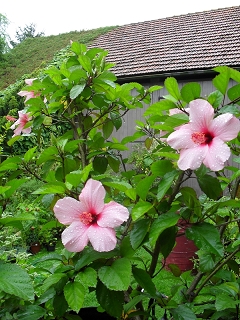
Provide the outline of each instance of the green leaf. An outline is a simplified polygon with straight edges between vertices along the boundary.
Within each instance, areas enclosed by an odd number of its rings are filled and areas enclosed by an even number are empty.
[[[175,244],[176,236],[176,227],[174,226],[171,227],[166,229],[161,233],[159,237],[159,242],[161,243],[161,247],[160,249],[165,259],[169,255],[173,248]]]
[[[54,183],[48,183],[34,191],[33,194],[64,194],[65,192],[65,184],[63,183],[58,182]]]
[[[11,188],[11,186],[0,186],[0,194],[4,194],[5,192]]]
[[[62,273],[55,273],[53,274],[52,274],[46,278],[41,288],[42,292],[45,292],[46,291],[51,287],[55,285],[61,280],[64,278],[66,279],[67,278],[66,274]]]
[[[83,182],[82,180],[83,174],[82,170],[76,170],[78,171],[74,171],[66,175],[65,180],[66,178],[66,183],[67,183],[73,186],[74,187],[80,186],[78,185]]]
[[[45,149],[44,150],[41,154],[37,162],[37,165],[39,165],[47,161],[55,159],[55,156],[58,155],[58,149],[54,146],[50,146],[52,147],[49,147]]]
[[[155,297],[156,295],[156,289],[154,283],[153,283],[151,278],[149,274],[144,270],[139,268],[133,267],[133,275],[138,284],[152,296]]]
[[[11,187],[10,189],[5,191],[5,196],[6,198],[10,198],[17,189],[27,181],[27,179],[14,179],[9,181],[8,181],[5,186],[9,186]]]
[[[107,313],[114,317],[118,319],[120,319],[120,318],[122,314],[124,299],[124,293],[120,291],[114,291],[110,290],[99,281],[99,282],[96,289],[96,294],[98,302],[99,302],[103,309],[107,311]]]
[[[4,263],[0,261],[0,290],[9,294],[11,294],[25,300],[29,300],[29,301],[34,299],[34,289],[32,284],[32,280],[26,271],[16,264],[14,264]]]
[[[197,318],[195,314],[194,314],[192,310],[185,305],[179,305],[177,308],[173,309],[171,309],[172,317],[173,315],[174,320],[196,320]]]
[[[108,163],[111,168],[115,173],[119,172],[120,162],[119,160],[112,156],[107,156]]]
[[[230,73],[229,69],[225,68],[225,70],[215,77],[212,82],[213,82],[213,84],[216,88],[217,89],[224,95],[225,95],[228,87],[230,77]]]
[[[216,300],[215,305],[217,311],[221,311],[227,309],[231,309],[231,308],[235,309],[238,302],[233,300],[231,296],[230,298],[227,294],[219,294],[216,296]]]
[[[24,156],[24,160],[26,163],[32,160],[32,159],[34,155],[35,149],[36,151],[37,146],[36,146],[32,148],[26,152]]]
[[[75,278],[75,281],[79,281],[80,282],[86,287],[96,287],[97,283],[97,274],[96,270],[90,267],[87,268],[81,272],[78,273]]]
[[[154,103],[150,106],[147,109],[144,113],[144,116],[153,115],[163,115],[163,111],[166,111],[171,109],[176,108],[176,106],[174,102],[167,100],[161,100],[161,101]]]
[[[110,112],[110,117],[114,126],[116,129],[117,131],[122,125],[122,120],[120,114],[117,112]]]
[[[181,95],[184,101],[188,103],[193,100],[199,98],[201,94],[201,87],[199,83],[195,82],[191,82],[184,85],[181,90]]]
[[[175,98],[177,100],[181,100],[181,96],[177,81],[176,79],[172,77],[168,77],[164,82],[164,85],[167,90],[171,96]]]
[[[112,133],[113,132],[114,126],[111,120],[110,119],[106,119],[106,120],[103,125],[102,129],[103,133],[103,137],[106,139],[108,139]]]
[[[179,219],[179,215],[173,212],[168,212],[161,215],[155,220],[154,221],[151,227],[149,234],[150,243],[153,245],[154,245],[161,233],[166,229],[176,225],[176,224]]]
[[[184,201],[187,207],[194,211],[194,212],[199,218],[201,215],[201,205],[197,197],[196,191],[193,189],[189,187],[184,187],[180,189],[181,194],[183,195]]]
[[[71,99],[75,99],[77,97],[81,94],[85,87],[85,84],[79,84],[81,85],[76,85],[71,88],[70,93],[70,97]]]
[[[186,229],[186,234],[189,239],[193,240],[197,247],[202,249],[209,253],[210,253],[214,254],[219,257],[223,257],[224,252],[223,247],[218,230],[213,225],[204,222],[204,223],[199,224],[191,226],[190,228]]]
[[[23,310],[18,311],[16,314],[17,314],[17,319],[20,320],[33,320],[44,319],[42,318],[46,315],[47,311],[43,308],[37,305],[29,305],[25,307],[24,306]]]
[[[82,44],[78,42],[73,42],[71,45],[71,50],[78,55],[85,53],[87,50],[87,48],[85,44]]]
[[[207,99],[207,100],[214,108],[218,108],[223,102],[224,96],[220,91],[215,91],[211,93],[210,93]]]
[[[173,167],[173,165],[171,161],[169,160],[161,160],[154,162],[151,166],[151,170],[153,174],[158,176],[161,177],[165,175],[168,172],[172,171]]]
[[[107,171],[108,162],[107,158],[104,156],[96,156],[93,161],[93,169],[99,173],[101,174],[105,173],[106,169]]]
[[[160,182],[158,186],[158,190],[157,197],[158,201],[162,200],[166,193],[172,185],[173,183],[173,182],[179,173],[176,169],[165,174]]]
[[[95,251],[91,248],[85,248],[81,253],[81,255],[76,263],[75,268],[76,271],[78,271],[89,264],[96,260],[101,259],[109,259],[117,255],[119,255],[119,251],[117,249],[107,252],[99,252]]]
[[[240,86],[240,84],[238,84],[232,87],[228,90],[227,94],[230,100],[233,101],[238,98],[239,98]]]
[[[103,184],[110,187],[118,190],[121,191],[125,192],[127,189],[131,189],[131,185],[128,183],[124,181],[103,181]]]
[[[209,175],[205,174],[207,175],[197,177],[197,180],[202,191],[210,198],[216,200],[222,195],[222,190],[221,185],[218,179],[210,175]]]
[[[135,188],[130,188],[132,189],[127,189],[125,192],[126,196],[132,200],[135,201],[136,199],[136,195],[137,197]]]
[[[212,254],[208,253],[203,249],[204,250],[199,249],[197,253],[199,258],[199,265],[201,272],[207,272],[211,271],[214,267],[215,266],[215,262]]]
[[[132,247],[135,250],[140,246],[146,235],[148,231],[150,225],[150,221],[149,221],[145,219],[140,219],[134,223],[133,228],[130,233],[130,239]]]
[[[133,221],[137,220],[138,219],[150,210],[153,206],[153,204],[152,203],[140,200],[133,208],[131,214]]]
[[[114,261],[112,265],[110,266],[105,266],[100,268],[98,272],[98,276],[101,281],[108,289],[116,291],[120,291],[127,290],[130,284],[131,276],[131,265],[130,261],[126,258],[121,258],[115,261]]]
[[[147,195],[152,184],[155,179],[155,176],[153,175],[146,177],[139,181],[136,187],[136,192],[142,200],[146,200]]]
[[[83,68],[89,73],[93,72],[92,71],[91,61],[89,57],[85,55],[80,55],[78,59]]]
[[[83,285],[79,282],[73,281],[75,282],[70,282],[65,285],[64,290],[64,295],[67,302],[70,308],[74,311],[78,313],[81,308],[83,304],[85,292],[85,289]]]

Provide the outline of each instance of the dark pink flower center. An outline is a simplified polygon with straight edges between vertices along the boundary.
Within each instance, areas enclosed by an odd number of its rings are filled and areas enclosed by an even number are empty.
[[[199,145],[204,144],[210,144],[213,138],[213,136],[208,132],[205,133],[201,132],[195,132],[192,134],[192,138],[193,142]]]
[[[80,221],[84,224],[87,225],[95,223],[97,219],[97,215],[95,214],[93,214],[89,212],[83,212],[82,214],[81,212],[79,219],[80,217]]]

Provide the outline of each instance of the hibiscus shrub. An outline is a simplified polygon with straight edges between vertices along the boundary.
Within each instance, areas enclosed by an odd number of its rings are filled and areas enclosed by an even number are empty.
[[[226,164],[232,154],[233,163],[239,164],[239,125],[239,96],[240,72],[228,67],[214,68],[217,74],[213,81],[216,91],[203,99],[199,83],[188,83],[180,91],[176,79],[168,77],[163,84],[170,94],[160,101],[151,105],[151,93],[162,88],[156,85],[147,89],[137,83],[117,84],[115,75],[110,71],[112,64],[105,61],[107,52],[99,48],[87,49],[85,45],[73,42],[71,46],[71,56],[59,68],[53,67],[47,69],[42,79],[31,79],[20,94],[26,97],[25,109],[19,113],[20,118],[11,126],[14,130],[10,145],[29,133],[41,137],[42,127],[49,130],[51,138],[47,146],[40,142],[21,156],[15,155],[2,162],[0,166],[1,177],[6,181],[1,190],[2,199],[10,198],[25,180],[22,176],[33,176],[43,183],[35,192],[52,210],[56,218],[66,227],[62,234],[62,242],[65,248],[61,254],[50,254],[42,259],[54,261],[55,267],[48,271],[48,276],[40,286],[34,287],[31,280],[31,274],[17,265],[0,264],[0,283],[2,304],[1,317],[9,312],[20,318],[27,314],[32,319],[73,319],[73,312],[78,313],[89,293],[94,291],[99,306],[116,319],[157,319],[161,315],[165,319],[236,319],[239,315],[239,179],[239,170],[237,166]],[[176,265],[166,265],[166,259],[174,249],[180,221],[186,225],[184,229],[187,237],[193,240],[198,249],[193,270],[183,271]],[[127,150],[130,142],[136,141],[141,137],[145,137],[145,146],[151,149],[150,161],[145,163],[147,170],[142,171],[132,165],[128,167],[126,157],[121,152]],[[115,131],[122,126],[122,116],[134,108],[142,108],[143,104],[148,105],[144,113],[145,123],[139,123],[134,135],[125,137],[119,142],[115,137]],[[68,129],[62,134],[57,135],[50,129],[53,123],[65,124]],[[174,281],[172,288],[168,288],[163,276],[161,288],[155,278],[168,274]],[[25,218],[16,216],[15,221],[0,219],[0,223],[11,225]],[[188,185],[193,178],[197,184],[197,191]],[[235,80],[236,85],[229,89],[229,79]],[[134,88],[137,94],[130,94]],[[230,102],[225,102],[226,95]]]

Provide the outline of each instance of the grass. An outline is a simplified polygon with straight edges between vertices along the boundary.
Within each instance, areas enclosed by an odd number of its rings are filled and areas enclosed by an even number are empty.
[[[6,89],[9,85],[14,83],[24,75],[38,73],[39,69],[46,67],[57,56],[60,51],[70,44],[70,40],[88,44],[97,37],[115,28],[112,26],[83,31],[74,31],[57,35],[47,36],[32,38],[28,38],[14,48],[8,53],[3,56],[5,60],[0,62],[0,90]]]

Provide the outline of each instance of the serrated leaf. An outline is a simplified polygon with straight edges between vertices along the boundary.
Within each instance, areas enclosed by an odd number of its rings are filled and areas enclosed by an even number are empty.
[[[75,282],[70,282],[65,285],[64,290],[64,295],[67,302],[70,308],[74,311],[78,313],[81,308],[83,304],[85,292],[85,288],[84,287],[80,282],[74,281]]]
[[[96,270],[90,267],[88,267],[83,271],[78,273],[75,278],[75,281],[80,281],[84,286],[89,287],[95,287],[97,284],[97,274]]]
[[[55,285],[62,279],[67,277],[66,274],[62,273],[56,273],[51,275],[44,281],[44,282],[41,288],[42,292],[45,292],[46,291],[51,287]]]
[[[130,261],[126,258],[122,258],[112,262],[114,263],[110,266],[105,266],[100,268],[98,272],[98,274],[99,278],[104,285],[110,290],[119,291],[127,290],[130,284],[131,276],[131,265]]]
[[[47,311],[43,308],[39,306],[35,305],[29,305],[25,307],[21,310],[16,313],[17,315],[17,319],[20,320],[36,320],[41,319],[45,316]]]
[[[169,212],[161,215],[155,220],[154,221],[151,227],[149,234],[150,243],[154,245],[160,235],[164,230],[173,226],[176,225],[176,224],[179,219],[179,215],[173,212]]]
[[[98,259],[109,259],[117,255],[119,255],[119,251],[117,249],[107,252],[98,252],[94,250],[91,248],[85,248],[81,253],[81,255],[78,260],[75,266],[75,270],[78,271],[89,264]]]
[[[119,320],[122,314],[124,299],[124,293],[120,291],[114,291],[110,290],[99,281],[99,282],[96,289],[96,294],[98,302],[99,302],[103,309],[107,311],[107,313],[114,317],[118,318]]]
[[[173,309],[171,309],[171,312],[174,318],[174,320],[195,320],[197,319],[196,316],[191,309],[184,305],[179,305],[177,308]]]
[[[85,86],[85,84],[80,84],[82,85],[77,85],[73,86],[71,90],[70,91],[70,98],[73,99],[77,98],[82,92],[84,90]]]
[[[27,300],[29,301],[34,299],[34,289],[32,283],[32,281],[30,277],[26,271],[16,264],[12,264],[0,262],[0,290],[9,294],[15,295],[16,296],[22,299]]]
[[[212,225],[208,223],[202,223],[200,224],[191,226],[190,228],[186,229],[186,234],[189,239],[193,240],[197,247],[202,249],[209,253],[215,254],[218,257],[223,257],[224,252],[223,247],[218,230]]]
[[[227,294],[219,294],[216,296],[216,300],[215,305],[217,311],[221,311],[227,309],[235,308],[238,302],[233,300],[231,296],[230,298]]]

